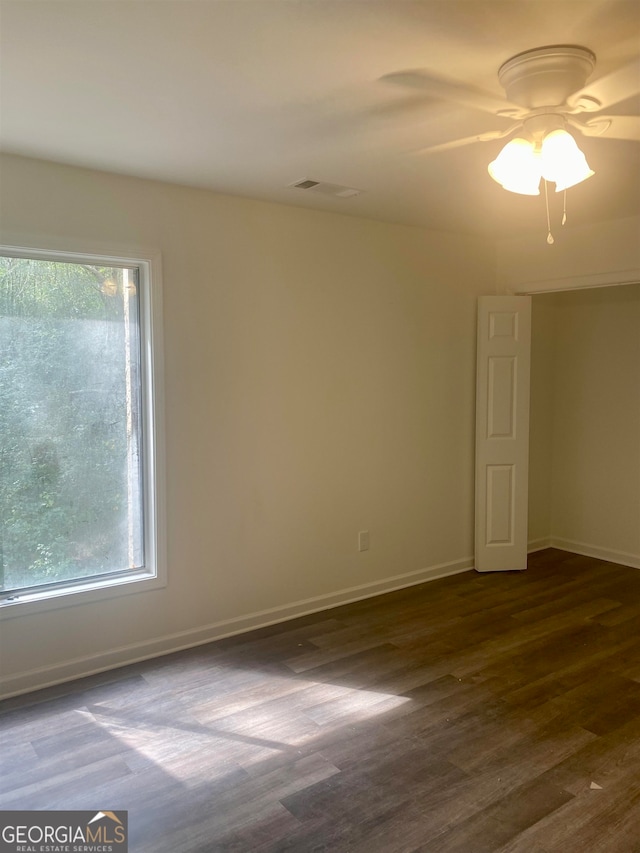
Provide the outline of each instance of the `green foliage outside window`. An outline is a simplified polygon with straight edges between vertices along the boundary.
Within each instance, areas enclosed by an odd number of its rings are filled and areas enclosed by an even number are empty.
[[[135,269],[0,256],[0,589],[11,590],[123,571],[143,565],[142,542],[138,307]]]

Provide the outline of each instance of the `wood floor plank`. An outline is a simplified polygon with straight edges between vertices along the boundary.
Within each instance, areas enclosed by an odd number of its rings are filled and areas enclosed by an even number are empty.
[[[528,572],[480,575],[469,572],[340,607],[0,703],[0,809],[125,809],[129,811],[130,850],[140,853],[538,853],[640,853],[640,572],[603,561],[550,549],[530,555]]]
[[[422,853],[468,853],[470,840],[473,839],[473,853],[491,853],[528,829],[572,799],[571,795],[559,788],[555,788],[547,784],[541,785],[537,779],[517,788],[498,801],[448,830],[442,833],[417,849]]]

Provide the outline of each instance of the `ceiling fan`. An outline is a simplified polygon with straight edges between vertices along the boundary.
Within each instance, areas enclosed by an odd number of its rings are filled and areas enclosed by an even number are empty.
[[[510,58],[498,69],[498,78],[507,96],[503,99],[472,87],[439,79],[419,70],[395,72],[384,76],[383,81],[420,90],[429,96],[512,120],[506,127],[430,146],[420,151],[431,154],[481,142],[488,142],[517,134],[505,146],[488,168],[490,176],[509,191],[538,196],[541,181],[555,182],[557,191],[565,190],[594,174],[567,127],[584,135],[640,141],[640,115],[601,115],[602,111],[640,93],[640,58],[592,82],[586,83],[596,65],[595,53],[585,47],[573,45],[552,45],[525,51]],[[549,230],[548,241],[554,242]]]
[[[584,121],[576,116],[585,113],[596,113],[640,93],[640,58],[586,85],[596,63],[595,53],[585,47],[570,45],[555,45],[538,48],[520,53],[506,61],[498,70],[498,77],[507,97],[502,99],[472,87],[446,81],[419,70],[400,71],[384,75],[383,81],[417,89],[434,98],[451,101],[464,106],[515,120],[509,127],[435,145],[422,149],[427,152],[441,151],[477,142],[504,138],[522,126],[533,135],[540,134],[538,128],[544,127],[543,116],[561,120],[588,136],[605,136],[619,139],[640,140],[640,116],[604,115]]]

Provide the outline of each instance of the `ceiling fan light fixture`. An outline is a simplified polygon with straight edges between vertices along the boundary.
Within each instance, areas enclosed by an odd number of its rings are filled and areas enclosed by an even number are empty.
[[[508,142],[502,149],[495,160],[490,163],[488,167],[489,175],[506,190],[519,194],[536,195],[540,194],[539,186],[542,175],[541,155],[535,148],[534,143],[520,137],[516,137]]]
[[[563,129],[557,129],[546,135],[542,142],[541,151],[542,176],[548,181],[556,183],[556,192],[562,191],[579,183],[594,175],[594,171],[590,169],[585,156],[578,146],[573,136]]]
[[[520,137],[510,140],[502,149],[495,160],[488,165],[489,175],[506,190],[524,195],[540,195],[539,185],[541,178],[556,184],[556,192],[562,191],[591,177],[594,173],[572,135],[563,129],[555,129],[545,135],[541,145]]]

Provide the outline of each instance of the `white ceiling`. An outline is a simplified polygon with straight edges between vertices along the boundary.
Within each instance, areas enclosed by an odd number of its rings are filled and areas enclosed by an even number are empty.
[[[525,229],[545,230],[544,197],[524,197],[505,192],[487,176],[486,166],[505,142],[498,141],[430,155],[416,153],[427,145],[505,125],[505,120],[382,82],[383,74],[420,67],[433,75],[503,95],[495,74],[501,63],[518,52],[549,44],[582,44],[597,53],[596,78],[618,68],[640,53],[640,0],[236,0],[3,0],[1,7],[1,141],[5,151],[127,174],[210,188],[222,192],[438,228],[504,235]],[[579,223],[640,213],[640,143],[592,138],[579,141],[596,176],[568,192],[569,222]],[[360,188],[366,192],[352,199],[336,199],[291,188],[286,185],[305,177]],[[640,99],[636,96],[608,111],[639,115]],[[552,197],[555,212],[561,201]]]

